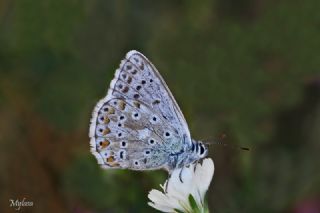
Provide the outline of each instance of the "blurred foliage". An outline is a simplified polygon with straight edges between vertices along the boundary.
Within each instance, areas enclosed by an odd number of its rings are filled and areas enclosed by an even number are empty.
[[[223,131],[228,135],[227,143],[248,146],[253,150],[247,153],[213,147],[209,152],[215,161],[216,172],[209,196],[209,208],[215,212],[305,212],[306,207],[320,202],[320,179],[318,154],[320,133],[320,84],[319,67],[320,4],[319,0],[293,1],[232,0],[200,1],[147,1],[111,0],[107,1],[55,0],[33,1],[29,0],[17,1],[1,0],[0,5],[0,116],[0,141],[3,147],[0,152],[0,199],[1,212],[11,212],[8,199],[26,197],[36,203],[31,212],[149,212],[153,211],[147,204],[147,192],[164,181],[166,174],[161,171],[144,172],[120,171],[102,171],[89,151],[88,127],[92,109],[98,99],[104,96],[115,70],[127,51],[137,49],[149,57],[160,71],[182,108],[194,138],[213,140]]]

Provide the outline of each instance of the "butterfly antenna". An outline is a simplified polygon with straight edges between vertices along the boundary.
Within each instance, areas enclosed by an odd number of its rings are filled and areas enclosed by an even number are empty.
[[[225,135],[224,133],[220,135],[217,141],[210,142],[206,142],[204,143],[208,146],[213,145],[222,145],[222,146],[234,149],[238,149],[246,151],[250,151],[251,150],[247,147],[241,147],[228,144],[223,142],[223,141],[226,137],[226,133]]]

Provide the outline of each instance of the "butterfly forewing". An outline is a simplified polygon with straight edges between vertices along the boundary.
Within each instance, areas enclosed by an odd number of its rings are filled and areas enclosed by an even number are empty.
[[[184,117],[180,109],[170,91],[165,82],[157,70],[154,66],[145,56],[140,53],[136,51],[132,51],[127,54],[127,60],[134,64],[137,69],[141,72],[141,76],[140,84],[144,85],[144,89],[151,99],[146,100],[148,104],[157,110],[161,116],[167,120],[183,135],[185,135],[190,139],[190,135],[188,127]]]
[[[190,135],[186,122],[178,106],[172,96],[168,88],[158,72],[148,59],[140,53],[136,51],[130,51],[120,65],[110,86],[107,96],[96,105],[90,127],[91,149],[101,165],[106,168],[127,168],[136,170],[155,169],[165,167],[167,159],[171,152],[178,151],[169,148],[181,149],[183,137],[188,143],[191,142]]]

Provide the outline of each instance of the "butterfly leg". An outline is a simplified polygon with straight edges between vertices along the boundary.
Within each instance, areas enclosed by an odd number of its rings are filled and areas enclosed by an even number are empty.
[[[200,160],[198,160],[194,162],[195,166],[194,164],[194,174],[196,171],[197,165],[199,161]]]
[[[182,176],[182,174],[184,167],[182,167],[179,174],[179,178],[181,183],[183,183]]]

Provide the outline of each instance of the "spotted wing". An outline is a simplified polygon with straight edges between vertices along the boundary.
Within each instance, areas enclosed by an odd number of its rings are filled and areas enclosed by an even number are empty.
[[[115,76],[111,83],[107,96],[98,103],[94,110],[90,128],[91,150],[98,160],[99,164],[106,168],[126,168],[139,170],[160,168],[165,166],[167,160],[170,153],[181,150],[183,140],[187,143],[191,142],[189,130],[185,120],[176,102],[161,76],[156,69],[147,58],[137,51],[130,51],[120,65],[120,68],[116,71]]]

